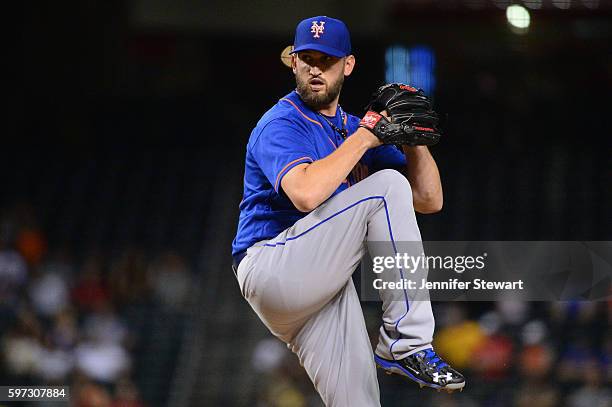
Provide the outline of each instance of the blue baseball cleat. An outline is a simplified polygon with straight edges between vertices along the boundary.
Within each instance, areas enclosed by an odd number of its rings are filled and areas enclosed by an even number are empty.
[[[406,377],[419,384],[420,387],[430,387],[441,391],[445,391],[451,393],[457,390],[462,391],[465,385],[465,378],[439,357],[433,349],[425,349],[400,360],[389,360],[382,358],[375,354],[374,357],[378,366],[384,370],[386,374],[397,374]]]

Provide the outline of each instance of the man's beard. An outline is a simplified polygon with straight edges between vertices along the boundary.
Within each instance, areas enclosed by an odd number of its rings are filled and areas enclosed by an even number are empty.
[[[305,103],[307,105],[313,110],[317,111],[327,107],[337,98],[343,85],[344,75],[340,75],[336,81],[330,85],[328,83],[328,89],[326,93],[318,92],[316,93],[311,90],[308,80],[303,80],[298,76],[296,75],[297,92]]]

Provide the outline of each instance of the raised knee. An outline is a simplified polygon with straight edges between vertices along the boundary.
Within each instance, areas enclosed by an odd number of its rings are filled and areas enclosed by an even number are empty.
[[[401,189],[399,190],[405,189],[411,193],[411,187],[409,182],[405,176],[397,170],[391,169],[385,169],[377,172],[372,176],[377,177],[377,184],[382,185],[389,186],[392,190]]]

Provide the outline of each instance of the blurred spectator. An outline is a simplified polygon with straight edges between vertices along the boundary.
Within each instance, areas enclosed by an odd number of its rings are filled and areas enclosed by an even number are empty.
[[[533,381],[543,379],[549,379],[553,377],[551,371],[554,361],[554,354],[549,346],[541,345],[532,345],[525,347],[519,356],[519,360],[518,360],[520,373],[529,380]]]
[[[83,324],[83,334],[89,339],[98,342],[117,344],[121,345],[126,340],[128,333],[128,329],[114,311],[111,302],[101,301],[95,304],[95,310],[87,316]]]
[[[274,383],[274,385],[269,388],[268,398],[268,402],[267,406],[272,407],[306,407],[306,399],[297,387],[289,381],[284,379],[280,379]]]
[[[527,323],[524,326],[521,333],[523,343],[527,345],[535,345],[543,342],[547,335],[547,330],[545,324],[541,321],[535,320]]]
[[[9,248],[0,239],[0,305],[5,304],[13,304],[17,300],[20,288],[25,284],[28,277],[27,266],[21,255],[16,251]]]
[[[41,267],[43,275],[46,272],[58,275],[67,280],[74,278],[74,261],[69,251],[64,248],[50,252]]]
[[[55,317],[54,324],[50,332],[52,344],[62,349],[67,350],[73,349],[79,338],[79,333],[77,323],[74,314],[70,311],[66,310],[57,314]]]
[[[571,322],[576,322],[584,324],[588,323],[594,320],[597,312],[598,302],[576,301],[560,301],[558,302],[554,302],[550,304],[552,320],[560,324]]]
[[[154,295],[163,305],[172,310],[181,310],[185,306],[191,286],[191,280],[188,268],[185,260],[179,254],[172,252],[165,252],[151,264],[149,272],[150,272]]]
[[[280,367],[284,359],[292,354],[281,341],[275,338],[264,338],[258,342],[253,351],[252,364],[255,371],[263,373],[271,373]]]
[[[8,368],[11,373],[18,376],[23,376],[27,377],[35,371],[41,351],[41,347],[39,341],[35,338],[31,336],[9,333],[4,341],[4,357]]]
[[[577,383],[581,381],[587,366],[591,361],[596,356],[589,344],[589,338],[585,336],[581,335],[570,342],[561,356],[559,364],[559,379],[563,382]]]
[[[518,364],[520,373],[524,379],[523,383],[516,395],[515,404],[518,407],[553,407],[560,405],[560,394],[557,388],[551,385],[553,377],[552,368],[554,361],[554,354],[548,346],[542,345],[533,345],[525,347],[519,356]]]
[[[46,317],[50,317],[62,311],[68,306],[69,300],[69,292],[68,287],[63,277],[59,274],[49,269],[44,269],[42,273],[38,275],[30,282],[29,293],[35,311]]]
[[[560,405],[560,396],[558,391],[553,386],[538,383],[538,384],[527,383],[518,389],[514,405],[517,407],[556,407]]]
[[[527,319],[529,311],[529,303],[527,302],[516,300],[504,300],[502,301],[496,302],[496,308],[501,318],[502,322],[507,324],[516,326],[521,324]]]
[[[84,341],[80,342],[75,351],[76,363],[77,368],[88,377],[100,382],[112,384],[128,370],[131,364],[130,357],[123,345],[128,333],[126,326],[115,313],[111,303],[100,298],[92,304],[94,310],[86,318],[83,324]]]
[[[85,383],[76,388],[75,394],[72,396],[74,400],[73,402],[76,407],[112,407],[112,399],[108,392],[102,386],[91,383]]]
[[[439,353],[443,355],[453,365],[460,369],[468,367],[471,363],[473,359],[474,353],[484,341],[485,337],[484,333],[477,322],[465,319],[464,311],[455,302],[446,308],[445,326],[438,330],[434,342],[434,346]]]
[[[81,344],[77,347],[75,352],[76,360],[76,366],[80,372],[97,381],[110,384],[114,383],[123,374],[130,368],[130,357],[124,348],[115,342],[106,342],[94,339],[86,341]]]
[[[103,303],[108,302],[110,298],[109,291],[102,277],[102,266],[100,258],[96,255],[89,255],[85,260],[79,280],[73,290],[72,295],[76,304],[83,310],[87,311],[91,310],[99,303]]]
[[[11,374],[28,377],[34,373],[42,350],[40,342],[41,334],[41,328],[34,314],[27,310],[22,310],[19,315],[15,325],[4,338],[3,344],[3,349],[4,359]]]
[[[35,228],[24,228],[19,233],[16,240],[16,247],[30,266],[34,267],[38,265],[42,259],[47,249],[47,243],[41,231]]]
[[[115,303],[120,304],[130,303],[141,300],[146,297],[148,288],[147,275],[147,262],[145,254],[140,250],[132,249],[128,249],[121,255],[119,259],[112,264],[110,272],[109,281],[110,289]]]
[[[498,334],[485,338],[479,346],[477,350],[477,357],[473,358],[472,364],[475,370],[479,372],[481,376],[489,380],[498,380],[506,377],[512,364],[513,356],[513,344],[509,337]]]
[[[262,390],[258,395],[257,407],[296,407],[319,406],[321,402],[304,371],[299,365],[298,359],[282,342],[275,338],[264,338],[256,344],[252,357],[253,369],[261,374],[259,386]]]
[[[134,383],[129,380],[123,377],[117,384],[115,390],[115,398],[112,404],[112,407],[144,407],[144,403],[141,401],[139,392],[137,388]]]
[[[36,366],[36,373],[46,384],[64,385],[68,376],[74,367],[74,358],[71,352],[56,346],[51,340],[47,340],[43,347],[41,348]]]
[[[612,407],[612,390],[603,386],[605,379],[605,373],[596,359],[591,359],[586,365],[582,373],[585,384],[577,390],[569,397],[568,404],[569,407]]]
[[[501,318],[498,312],[494,311],[490,311],[485,313],[480,317],[478,321],[481,328],[486,335],[493,335],[499,332],[500,328],[501,328],[502,324]]]

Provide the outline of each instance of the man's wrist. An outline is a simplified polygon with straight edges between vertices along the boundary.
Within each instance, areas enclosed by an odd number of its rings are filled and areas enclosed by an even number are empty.
[[[361,143],[364,148],[369,149],[377,146],[381,144],[379,139],[369,130],[363,127],[359,127],[355,133],[351,136],[356,138]]]

